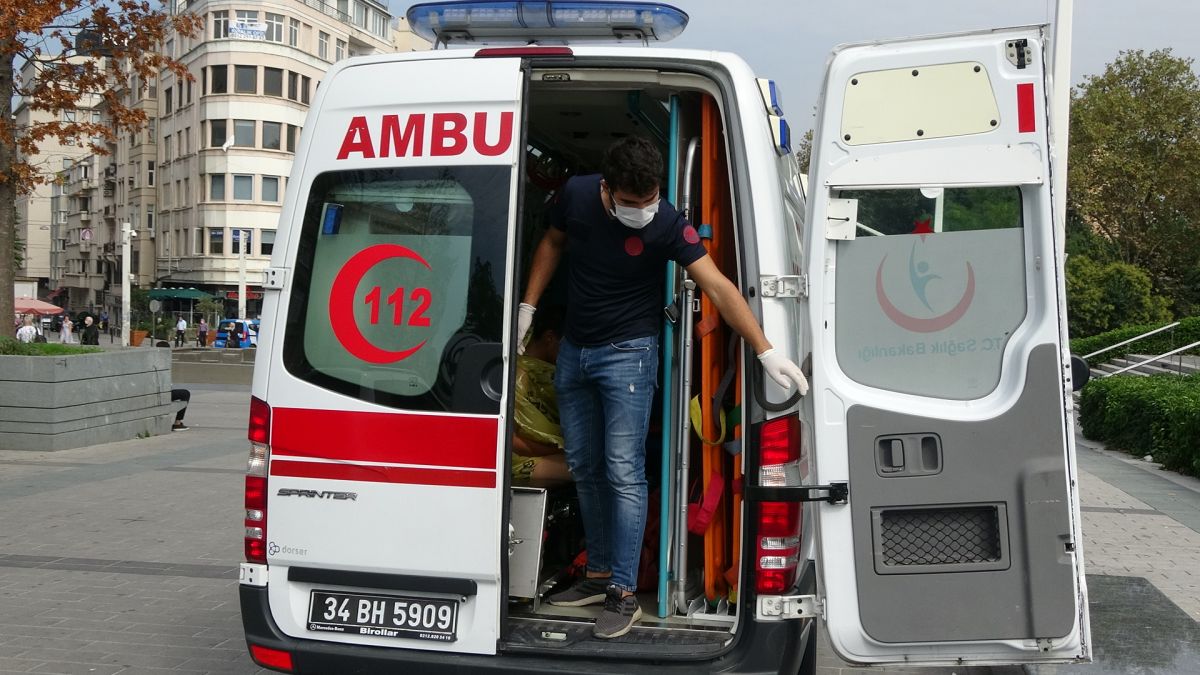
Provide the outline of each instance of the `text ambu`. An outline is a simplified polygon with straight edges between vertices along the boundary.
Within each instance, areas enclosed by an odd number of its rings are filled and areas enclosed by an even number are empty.
[[[473,148],[475,153],[484,156],[498,156],[508,151],[512,143],[514,113],[508,111],[497,113],[476,112],[470,117],[466,114],[454,112],[402,115],[382,115],[377,122],[369,123],[366,116],[356,116],[351,119],[337,156],[337,160],[344,160],[357,153],[362,159],[394,157],[418,157],[427,154],[434,157],[460,155]],[[489,136],[497,136],[495,142],[489,142]]]

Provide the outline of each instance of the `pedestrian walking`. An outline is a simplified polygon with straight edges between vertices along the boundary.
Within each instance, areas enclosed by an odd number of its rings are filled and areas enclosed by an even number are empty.
[[[181,388],[174,388],[171,392],[171,401],[182,401],[183,405],[177,413],[172,427],[172,431],[184,431],[189,429],[183,422],[188,403],[190,402],[190,390]]]
[[[33,324],[33,318],[25,315],[23,324],[16,332],[16,337],[20,342],[27,343],[33,343],[37,335],[37,331]]]
[[[60,333],[60,342],[64,344],[71,344],[75,342],[75,338],[73,332],[74,324],[69,315],[64,316],[62,327]]]
[[[90,316],[86,316],[84,320],[84,327],[81,332],[81,343],[84,345],[99,345],[99,329],[94,323],[94,319]]]
[[[206,347],[207,345],[208,325],[205,318],[202,317],[199,321],[197,331],[198,346],[202,348]]]
[[[187,327],[187,323],[181,314],[177,316],[175,343],[175,347],[182,347],[185,340],[185,334]]]

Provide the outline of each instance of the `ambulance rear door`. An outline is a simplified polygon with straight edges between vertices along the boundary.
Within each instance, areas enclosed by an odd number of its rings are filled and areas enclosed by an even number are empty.
[[[271,419],[266,539],[271,613],[283,631],[293,637],[377,646],[485,654],[495,654],[502,606],[501,552],[507,550],[504,511],[507,394],[518,160],[521,152],[521,95],[525,84],[520,59],[478,59],[442,53],[418,61],[384,57],[336,65],[321,86],[298,153],[283,224],[286,280],[278,311],[282,341],[273,341],[267,396]]]
[[[1044,29],[1028,28],[848,47],[835,52],[827,72],[814,147],[809,203],[809,315],[813,329],[812,425],[816,452],[815,484],[847,487],[848,499],[818,504],[818,559],[827,631],[835,651],[850,662],[881,664],[992,664],[1073,660],[1088,655],[1088,635],[1070,411],[1069,361],[1066,354],[1060,232],[1053,226]]]

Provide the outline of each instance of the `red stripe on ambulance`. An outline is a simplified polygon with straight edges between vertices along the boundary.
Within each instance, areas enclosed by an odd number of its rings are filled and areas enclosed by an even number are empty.
[[[273,408],[272,413],[271,454],[343,461],[362,461],[477,469],[496,469],[497,420],[489,418],[459,417],[397,413],[385,413],[285,408]]]
[[[495,488],[497,477],[495,471],[472,471],[453,469],[435,469],[407,467],[373,466],[278,460],[272,460],[269,472],[272,476],[405,484],[477,488]]]
[[[469,118],[466,114],[454,112],[409,114],[402,119],[400,115],[383,115],[379,119],[370,121],[364,116],[352,117],[337,156],[337,160],[344,160],[355,154],[364,159],[423,156],[427,148],[430,157],[464,155],[470,147],[477,154],[490,157],[498,156],[508,151],[512,146],[514,112],[506,111],[497,113],[476,112]],[[495,143],[488,143],[489,136],[497,137]]]

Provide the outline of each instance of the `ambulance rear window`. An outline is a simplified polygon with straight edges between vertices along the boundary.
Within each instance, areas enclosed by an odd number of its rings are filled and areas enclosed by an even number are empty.
[[[297,377],[348,396],[405,409],[496,414],[503,380],[500,368],[510,175],[509,167],[451,167],[418,167],[330,172],[316,177],[309,193],[302,228],[284,344],[285,367]]]

